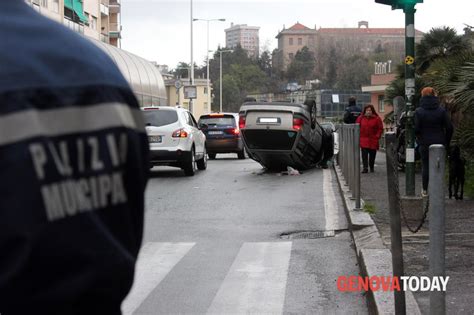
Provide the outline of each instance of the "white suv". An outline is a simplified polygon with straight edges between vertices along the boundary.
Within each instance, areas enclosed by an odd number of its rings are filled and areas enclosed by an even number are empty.
[[[182,168],[186,176],[193,176],[196,170],[196,168],[204,171],[207,167],[207,157],[205,145],[206,138],[202,131],[199,129],[195,119],[189,111],[179,106],[175,107],[161,106],[142,108],[150,149],[150,166],[163,165],[178,167]]]

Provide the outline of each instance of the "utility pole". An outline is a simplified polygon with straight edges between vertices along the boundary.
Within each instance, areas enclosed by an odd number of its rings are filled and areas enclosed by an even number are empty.
[[[423,3],[423,0],[375,0],[376,3],[391,5],[392,10],[399,9],[403,9],[405,16],[405,89],[406,111],[406,135],[405,139],[406,155],[406,167],[405,171],[406,177],[406,196],[415,196],[415,145],[414,122],[414,109],[413,99],[415,92],[415,11],[416,13],[415,5],[418,3]]]
[[[204,19],[194,18],[193,21],[206,21],[207,23],[207,52],[206,50],[207,59],[206,64],[207,62],[207,103],[209,113],[211,110],[211,98],[210,87],[209,68],[209,51],[210,53],[209,46],[209,22],[214,21],[221,21],[221,22],[225,21],[225,18],[213,19]]]
[[[405,23],[405,48],[406,52],[405,65],[405,86],[406,108],[406,150],[406,196],[415,196],[415,145],[414,122],[414,109],[413,99],[415,92],[415,21],[415,3],[404,3]]]
[[[220,85],[220,101],[219,112],[222,112],[222,53],[227,52],[233,52],[233,50],[219,50],[220,56],[220,77],[219,81]]]
[[[190,86],[194,86],[194,70],[193,49],[193,2],[194,1],[190,0],[190,55],[191,59],[190,66],[190,76],[189,80],[190,82]],[[191,97],[189,100],[189,110],[193,115],[193,100]]]

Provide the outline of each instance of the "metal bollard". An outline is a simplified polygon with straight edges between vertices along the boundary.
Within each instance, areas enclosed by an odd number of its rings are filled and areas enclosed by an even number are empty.
[[[429,198],[429,232],[430,238],[429,247],[430,251],[429,258],[429,264],[430,276],[445,276],[445,185],[444,181],[445,173],[445,149],[443,145],[431,145],[429,149],[429,184],[428,188]],[[446,314],[445,291],[430,291],[430,314]]]
[[[356,166],[355,164],[356,158],[358,151],[356,147],[355,146],[356,137],[355,130],[355,125],[351,125],[351,133],[352,137],[351,141],[352,147],[352,158],[351,162],[352,166],[352,187],[353,194],[352,196],[354,200],[356,197]]]
[[[361,201],[360,192],[361,188],[360,181],[360,131],[360,125],[356,124],[354,127],[355,137],[354,141],[355,161],[354,160],[355,166],[355,210],[360,210],[361,208]]]
[[[346,185],[348,185],[348,180],[347,182],[348,174],[348,162],[347,147],[348,143],[347,142],[347,127],[345,124],[344,127],[343,131],[344,137],[344,170],[343,168],[344,173],[344,177],[346,180]]]
[[[352,162],[351,164],[352,158],[352,151],[350,143],[351,143],[351,131],[350,126],[348,126],[347,131],[347,135],[348,135],[347,139],[348,147],[348,182],[350,191],[352,191]]]
[[[394,164],[396,157],[394,148],[396,143],[396,134],[392,132],[385,134],[386,152],[387,180],[389,203],[391,235],[391,250],[392,254],[393,276],[400,277],[404,275],[403,254],[400,212],[397,193],[393,188],[394,183],[398,178]],[[395,306],[395,314],[406,314],[406,304],[404,291],[400,291],[394,290]]]

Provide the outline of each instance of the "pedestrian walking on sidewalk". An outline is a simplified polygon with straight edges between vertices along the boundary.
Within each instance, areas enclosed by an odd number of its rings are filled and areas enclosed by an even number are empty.
[[[429,146],[433,144],[443,144],[448,151],[453,131],[453,126],[446,110],[441,106],[435,90],[431,87],[424,87],[421,92],[420,106],[415,110],[415,133],[419,145],[422,164],[422,195],[427,197],[427,193],[429,178]]]
[[[343,119],[344,123],[349,124],[354,124],[361,113],[361,109],[356,103],[356,97],[352,95],[349,99],[349,105],[345,110],[344,116]]]
[[[362,157],[363,167],[362,173],[368,173],[369,167],[371,172],[374,172],[374,168],[376,153],[379,148],[379,141],[383,131],[383,125],[381,119],[376,112],[372,104],[367,104],[364,108],[361,115],[357,118],[356,123],[360,124],[360,145]]]
[[[100,314],[109,315],[121,314],[120,308],[133,283],[135,265],[142,239],[144,208],[144,191],[148,175],[148,143],[138,103],[128,84],[113,61],[98,47],[77,33],[40,14],[22,0],[0,0],[0,7],[0,147],[0,314]]]

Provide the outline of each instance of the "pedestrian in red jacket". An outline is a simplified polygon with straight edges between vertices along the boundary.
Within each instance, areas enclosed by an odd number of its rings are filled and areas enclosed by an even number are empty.
[[[370,171],[374,173],[374,165],[375,161],[376,153],[379,147],[379,140],[382,134],[383,130],[383,125],[381,119],[376,112],[372,104],[367,104],[364,108],[361,115],[357,118],[356,123],[360,124],[360,145],[362,154],[363,168],[362,173],[367,173],[370,165]]]

